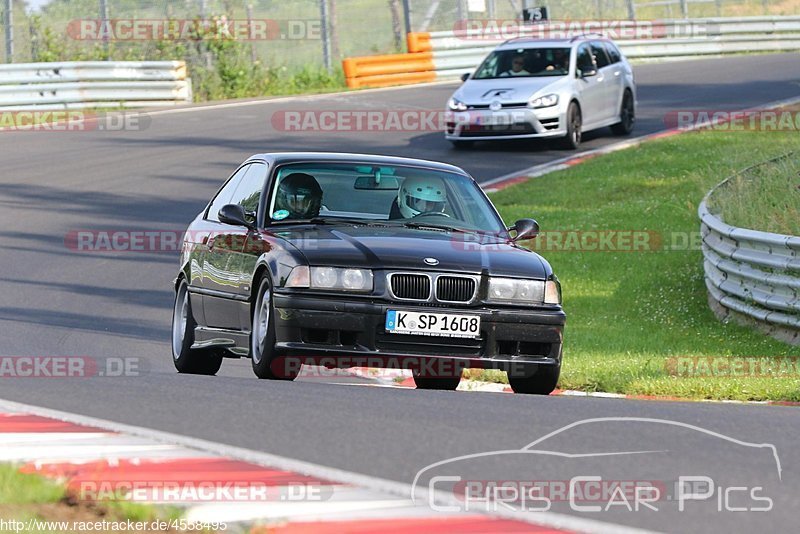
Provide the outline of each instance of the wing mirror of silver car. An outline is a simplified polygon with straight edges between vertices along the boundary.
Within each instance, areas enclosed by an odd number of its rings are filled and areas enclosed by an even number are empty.
[[[582,68],[580,70],[580,74],[583,78],[595,76],[597,75],[597,69],[591,66],[586,66],[588,67]]]
[[[243,207],[237,204],[227,204],[220,209],[218,215],[219,220],[221,223],[235,226],[244,226],[251,230],[255,228],[255,226],[252,222],[248,221],[246,213]]]
[[[467,73],[462,74],[460,78],[462,82],[466,82],[470,77],[471,73],[467,72]]]
[[[508,231],[515,231],[516,233],[512,240],[516,242],[517,241],[532,239],[538,236],[540,229],[539,224],[533,219],[520,219],[515,222],[514,226],[508,228]]]

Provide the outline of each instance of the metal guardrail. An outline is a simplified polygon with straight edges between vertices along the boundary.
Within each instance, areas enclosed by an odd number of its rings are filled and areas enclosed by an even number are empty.
[[[708,291],[710,304],[715,313],[722,318],[732,315],[760,325],[775,337],[793,344],[800,344],[800,237],[777,234],[735,227],[727,224],[710,212],[708,206],[709,199],[716,190],[727,185],[729,177],[709,192],[700,204],[698,211],[701,223],[702,250],[704,258],[705,281]],[[783,156],[764,163],[771,163],[789,157]]]
[[[120,62],[85,62],[37,63],[0,65],[0,109],[7,110],[56,109],[77,109],[93,107],[144,107],[171,106],[193,101],[191,81],[187,76],[186,64],[182,61]]]
[[[629,59],[643,61],[661,61],[750,52],[771,52],[800,50],[800,16],[715,18],[649,21],[620,21],[619,32],[624,35],[623,29],[648,30],[653,38],[615,39],[623,54]],[[522,36],[548,34],[559,36],[571,35],[570,24],[555,21],[547,25],[535,27],[520,26],[518,32],[508,28],[497,28],[490,31],[486,28],[408,33],[408,54],[404,54],[400,61],[368,61],[369,57],[345,59],[345,73],[349,87],[358,87],[420,82],[421,70],[405,71],[405,78],[396,71],[398,64],[414,65],[418,64],[429,65],[424,72],[431,74],[427,79],[450,79],[475,69],[486,56],[499,44],[518,34]],[[575,21],[576,27],[590,27],[590,23]],[[598,29],[602,34],[602,21],[597,21]],[[381,64],[386,66],[386,72],[380,71]],[[363,72],[359,68],[362,64],[366,67]]]

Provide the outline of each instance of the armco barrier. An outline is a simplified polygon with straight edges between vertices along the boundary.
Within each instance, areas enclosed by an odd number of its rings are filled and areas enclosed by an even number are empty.
[[[182,61],[118,62],[93,61],[89,62],[77,62],[10,64],[0,65],[0,109],[10,110],[47,109],[77,109],[91,107],[142,107],[171,106],[192,101],[191,81],[187,76],[186,64]]]
[[[800,346],[800,237],[783,235],[734,227],[725,223],[709,211],[708,200],[718,188],[726,187],[730,179],[726,179],[706,195],[698,210],[700,216],[705,278],[711,308],[721,319],[730,316],[742,322],[755,324],[775,338]]]
[[[641,30],[646,37],[650,33],[652,38],[614,39],[628,59],[644,61],[672,60],[748,52],[771,52],[800,50],[800,16],[781,17],[708,18],[704,19],[646,21],[629,21],[623,27]],[[462,29],[446,31],[408,33],[407,38],[408,54],[376,56],[345,59],[343,63],[348,87],[359,87],[401,84],[454,78],[473,70],[488,53],[515,33],[507,28],[499,28],[495,31],[484,29]],[[552,22],[549,26],[538,26],[536,35],[548,33],[557,36],[571,35],[569,23]]]

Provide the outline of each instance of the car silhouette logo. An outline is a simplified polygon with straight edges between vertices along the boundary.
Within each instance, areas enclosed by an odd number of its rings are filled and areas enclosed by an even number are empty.
[[[423,260],[425,264],[432,266],[435,266],[439,264],[439,260],[438,259],[432,257],[428,257]]]

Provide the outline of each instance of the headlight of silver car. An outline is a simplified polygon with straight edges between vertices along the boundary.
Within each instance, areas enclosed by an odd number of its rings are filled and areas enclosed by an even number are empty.
[[[493,277],[489,279],[488,300],[496,302],[515,303],[543,303],[545,295],[545,282],[541,281]]]
[[[454,111],[467,111],[467,105],[454,97],[449,99],[447,105],[449,110]]]
[[[550,107],[554,106],[558,104],[559,98],[557,94],[550,94],[542,96],[533,99],[529,101],[529,106],[535,109],[542,108]]]

